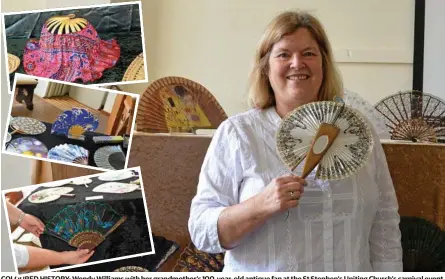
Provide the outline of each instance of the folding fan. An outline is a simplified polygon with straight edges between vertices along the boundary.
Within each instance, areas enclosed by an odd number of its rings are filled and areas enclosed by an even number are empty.
[[[391,139],[396,140],[409,140],[414,142],[423,141],[434,142],[441,141],[445,141],[445,101],[433,95],[416,91],[404,91],[387,97],[380,101],[375,106],[376,110],[380,112],[391,135]]]
[[[50,149],[48,153],[48,159],[52,159],[67,162],[77,163],[79,164],[88,165],[88,161],[89,151],[82,147],[76,145],[68,144],[61,144]]]
[[[281,123],[276,136],[278,154],[286,165],[293,170],[306,158],[302,176],[304,178],[318,165],[316,177],[325,180],[335,180],[347,178],[364,165],[373,148],[373,137],[365,119],[356,111],[342,103],[330,101],[322,101],[307,104],[297,108],[286,116]]]
[[[445,272],[445,231],[443,231],[436,225],[424,219],[416,217],[407,217],[401,216],[400,227],[402,237],[403,263],[405,272],[420,272],[424,271],[431,272]]]
[[[52,125],[51,133],[59,134],[75,138],[79,138],[87,131],[95,131],[98,127],[99,123],[97,117],[87,110],[82,108],[73,108],[73,109],[65,111],[57,117],[56,121]]]
[[[137,116],[137,124],[138,130],[148,132],[190,132],[199,128],[217,128],[221,122],[225,120],[227,116],[219,104],[210,92],[202,86],[190,80],[178,77],[166,77],[158,80],[151,84],[144,93],[140,100]]]
[[[126,220],[126,216],[123,216],[112,209],[110,205],[97,202],[84,202],[79,204],[67,206],[48,221],[45,225],[45,232],[66,242],[73,247],[92,250],[100,244],[115,230]]]
[[[122,149],[119,145],[114,145],[116,146],[105,146],[100,148],[95,152],[94,156],[94,160],[97,166],[103,168],[114,170],[119,169],[123,169],[125,166],[125,155]]]

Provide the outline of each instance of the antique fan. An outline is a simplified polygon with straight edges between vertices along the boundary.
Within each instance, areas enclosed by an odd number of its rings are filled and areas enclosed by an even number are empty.
[[[373,139],[371,131],[365,119],[356,111],[342,103],[330,101],[320,101],[311,103],[298,107],[284,118],[276,134],[277,148],[278,153],[282,160],[292,171],[306,158],[302,176],[304,179],[318,165],[316,177],[325,180],[335,180],[347,178],[364,165],[373,148]]]
[[[416,217],[407,217],[401,216],[400,227],[402,238],[403,261],[404,271],[407,272],[445,272],[445,231],[443,231],[436,225],[424,219]]]
[[[86,27],[88,23],[89,22],[85,19],[81,18],[76,18],[75,14],[70,14],[66,16],[56,16],[49,18],[46,22],[46,26],[49,32],[53,34],[65,34],[74,33],[80,31]]]
[[[87,110],[82,108],[73,108],[73,109],[65,111],[57,117],[56,121],[52,125],[51,133],[63,135],[67,136],[71,138],[81,138],[83,134],[87,131],[95,131],[98,127],[99,123],[97,117]]]
[[[89,151],[84,148],[80,146],[69,144],[62,144],[54,147],[49,150],[47,158],[67,162],[77,163],[79,164],[88,165],[88,161]]]
[[[391,135],[391,139],[396,140],[407,140],[415,142],[422,141],[434,142],[441,141],[445,141],[445,101],[433,95],[416,91],[405,91],[389,96],[378,102],[375,106],[376,110],[380,112]]]
[[[79,204],[67,206],[48,221],[45,225],[45,232],[66,242],[73,247],[92,250],[104,241],[106,237],[119,227],[126,220],[126,216],[123,216],[115,211],[107,204],[96,202],[84,202]]]
[[[222,108],[210,92],[205,88],[197,83],[187,79],[179,77],[166,77],[157,80],[150,85],[144,93],[140,100],[136,121],[138,130],[146,132],[191,132],[200,128],[217,128],[221,122],[225,120],[227,116]]]

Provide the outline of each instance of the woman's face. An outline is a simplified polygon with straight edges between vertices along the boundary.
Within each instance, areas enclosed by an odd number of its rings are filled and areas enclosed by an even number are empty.
[[[317,100],[320,87],[322,83],[323,77],[322,56],[317,43],[306,28],[299,28],[293,33],[285,36],[279,41],[273,45],[268,63],[269,65],[269,81],[274,92],[277,104],[288,106],[296,106],[308,103]]]

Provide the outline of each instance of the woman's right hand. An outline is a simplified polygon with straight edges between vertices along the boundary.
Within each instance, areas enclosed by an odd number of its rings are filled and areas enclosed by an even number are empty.
[[[262,205],[268,214],[272,215],[279,212],[283,212],[287,210],[298,206],[299,200],[304,191],[304,186],[308,184],[303,178],[293,175],[287,175],[279,177],[272,180],[266,187],[263,192],[259,194],[261,198]]]

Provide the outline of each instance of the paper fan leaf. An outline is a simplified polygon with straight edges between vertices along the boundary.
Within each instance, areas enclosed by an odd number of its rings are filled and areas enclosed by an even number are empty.
[[[64,144],[56,146],[49,150],[48,155],[48,159],[52,159],[67,162],[79,163],[80,164],[88,165],[88,163],[89,151],[82,147],[76,145],[68,144]]]
[[[98,118],[86,109],[80,108],[73,108],[73,109],[65,111],[57,117],[56,121],[52,125],[51,133],[59,134],[67,136],[72,136],[77,137],[83,134],[88,131],[94,131],[98,128],[99,124]]]
[[[347,106],[336,102],[323,101],[310,103],[299,107],[286,116],[281,123],[276,136],[277,146],[277,150],[282,160],[290,169],[294,169],[303,161],[311,147],[311,145],[322,123],[329,123],[334,125],[341,130],[331,146],[324,155],[318,165],[316,177],[325,180],[334,180],[343,179],[353,174],[365,164],[372,151],[373,145],[373,140],[372,133],[367,122],[361,114]]]
[[[148,132],[169,132],[173,131],[184,132],[189,132],[195,129],[204,128],[217,128],[227,117],[224,111],[211,93],[204,87],[190,80],[178,77],[166,77],[155,81],[148,87],[141,98],[136,121],[138,130]]]
[[[105,240],[107,236],[120,226],[127,218],[118,213],[107,204],[95,202],[84,202],[76,205],[69,205],[60,211],[45,224],[45,232],[66,242],[73,247],[92,250]]]

